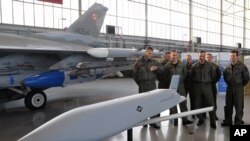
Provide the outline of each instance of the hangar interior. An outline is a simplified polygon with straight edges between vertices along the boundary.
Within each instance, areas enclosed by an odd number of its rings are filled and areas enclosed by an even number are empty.
[[[115,0],[107,1],[100,0],[72,1],[74,0],[63,1],[63,4],[54,4],[33,0],[15,0],[5,1],[1,0],[0,21],[1,23],[0,30],[8,32],[13,31],[17,33],[29,31],[30,32],[44,32],[54,30],[62,30],[70,25],[79,15],[83,13],[95,2],[102,4],[108,8],[104,23],[101,30],[101,37],[104,38],[109,42],[111,36],[114,46],[121,46],[120,43],[126,42],[126,47],[131,47],[140,48],[142,45],[149,44],[157,48],[169,50],[174,49],[180,50],[181,52],[192,51],[196,48],[212,51],[227,51],[237,47],[244,48],[248,54],[248,46],[250,46],[250,32],[249,5],[249,0],[221,0],[217,1],[201,0],[172,0],[168,1],[160,0],[129,0],[119,1]],[[116,26],[116,33],[113,35],[106,35],[106,25]],[[122,34],[122,40],[120,36]]]
[[[228,52],[234,49],[240,50],[243,55],[250,55],[250,0],[148,0],[63,0],[63,4],[57,4],[39,1],[40,0],[0,0],[0,32],[23,35],[31,33],[37,33],[63,31],[68,27],[95,2],[102,4],[108,8],[107,14],[104,21],[99,37],[104,40],[110,47],[121,48],[135,48],[139,49],[149,45],[160,50],[167,51],[175,49],[180,52],[196,52],[201,49],[210,52]],[[16,140],[38,127],[47,121],[71,109],[78,107],[134,94],[138,92],[136,84],[129,78],[123,79],[108,79],[62,88],[54,88],[47,90],[49,102],[45,109],[37,111],[31,111],[25,108],[22,100],[15,101],[5,104],[0,104],[0,134],[3,141],[7,141]],[[209,118],[204,126],[198,127],[195,134],[188,134],[189,129],[179,124],[176,128],[171,121],[161,122],[162,127],[159,131],[158,129],[137,127],[133,129],[135,141],[146,140],[190,140],[229,141],[229,128],[219,126],[224,117],[225,94],[218,97],[218,112],[217,130],[210,129],[209,124]],[[106,140],[107,141],[123,141],[127,140],[126,131],[119,134]],[[246,124],[250,124],[250,112],[248,108],[244,108],[244,120]],[[245,107],[249,107],[249,96],[245,95]],[[107,27],[114,27],[115,33],[108,33]],[[163,115],[169,115],[168,109],[161,114]],[[97,126],[93,122],[93,126]]]

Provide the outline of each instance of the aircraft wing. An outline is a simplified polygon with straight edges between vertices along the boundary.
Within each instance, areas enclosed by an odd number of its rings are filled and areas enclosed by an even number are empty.
[[[52,53],[53,52],[85,52],[90,49],[92,48],[92,47],[84,45],[75,44],[64,42],[59,42],[37,38],[27,37],[15,35],[0,33],[0,51],[17,52],[17,51],[26,52]]]

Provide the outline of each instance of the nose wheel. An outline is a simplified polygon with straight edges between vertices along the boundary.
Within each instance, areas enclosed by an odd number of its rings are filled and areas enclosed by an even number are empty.
[[[45,107],[47,100],[47,98],[44,92],[42,91],[32,91],[28,92],[25,98],[24,103],[25,101],[25,105],[28,109],[32,110],[36,110],[41,109],[44,107]]]

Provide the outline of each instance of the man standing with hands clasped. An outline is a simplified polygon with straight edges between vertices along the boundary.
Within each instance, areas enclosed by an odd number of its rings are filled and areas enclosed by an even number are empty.
[[[177,92],[182,96],[186,97],[187,95],[185,91],[184,82],[185,76],[186,78],[186,73],[184,65],[178,59],[178,54],[176,50],[172,50],[170,53],[171,60],[164,66],[164,74],[166,74],[167,78],[172,78],[173,75],[178,75],[180,76],[178,85]],[[186,112],[187,110],[187,104],[186,100],[179,104],[181,112]],[[183,117],[182,120],[182,124],[184,125],[191,124],[194,123],[186,118],[188,117]],[[176,114],[177,112],[177,106],[175,106],[170,109],[170,114]],[[178,124],[178,119],[174,119],[174,125],[177,126]]]
[[[220,80],[221,76],[221,72],[218,65],[214,63],[213,64],[213,60],[212,62],[213,58],[212,54],[208,53],[207,55],[206,53],[206,60],[210,63],[212,64],[213,68],[214,69],[216,73],[216,77],[214,78],[216,78],[212,83],[212,91],[214,99],[214,107],[215,115],[215,119],[218,120],[217,113],[216,115],[217,105],[217,90],[216,83]]]
[[[208,62],[206,60],[205,61],[206,53],[205,51],[200,51],[199,54],[199,62],[195,63],[191,69],[191,76],[193,84],[193,88],[195,97],[195,109],[204,108],[202,107],[214,106],[214,101],[212,91],[212,83],[215,79],[216,75],[215,69],[214,71],[212,64]],[[209,111],[210,119],[210,127],[214,129],[216,129],[215,114],[214,110],[210,112]],[[204,116],[203,118],[202,114],[198,114],[199,121],[198,125],[200,125],[204,124]]]
[[[221,125],[224,126],[228,126],[232,124],[233,105],[235,107],[236,114],[234,120],[235,125],[245,124],[244,123],[242,119],[243,118],[244,98],[244,86],[248,83],[249,79],[249,71],[245,64],[239,61],[239,52],[235,50],[232,50],[230,54],[230,59],[231,63],[227,66],[223,72],[224,79],[227,84],[226,99],[226,104],[224,108],[224,112],[225,120],[224,119]]]

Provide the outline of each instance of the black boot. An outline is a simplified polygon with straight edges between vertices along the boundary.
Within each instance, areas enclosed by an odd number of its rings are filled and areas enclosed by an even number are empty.
[[[160,129],[160,126],[155,123],[151,124],[150,125],[150,126],[156,129]]]
[[[215,118],[215,120],[218,120],[218,117],[216,113]]]
[[[215,121],[211,122],[210,120],[210,124],[211,128],[216,129],[216,125]]]
[[[228,126],[232,125],[232,120],[231,122],[227,120],[223,120],[223,123],[222,121],[221,126]]]
[[[204,120],[203,119],[199,119],[199,121],[197,125],[199,126],[203,124],[204,124]]]
[[[178,119],[174,119],[174,126],[177,126],[178,124]]]

